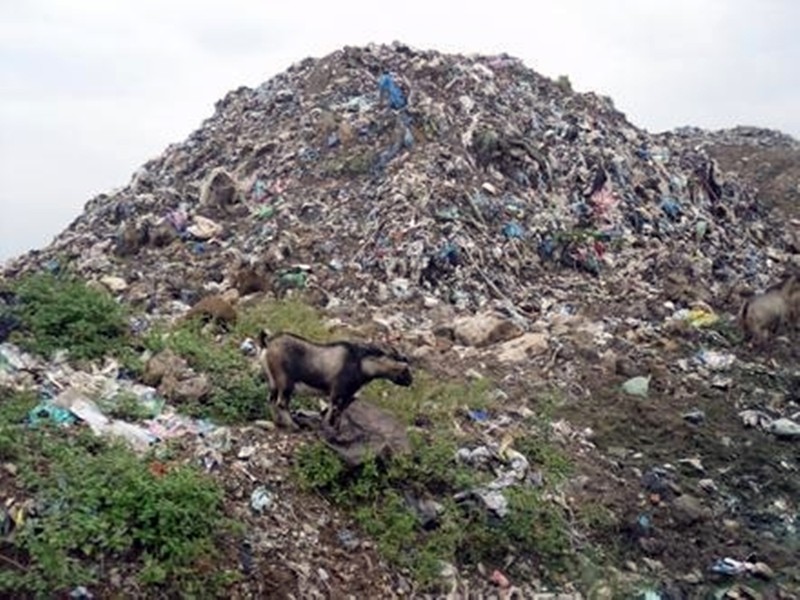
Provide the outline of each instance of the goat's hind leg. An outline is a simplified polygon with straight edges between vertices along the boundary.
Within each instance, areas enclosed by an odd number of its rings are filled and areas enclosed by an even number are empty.
[[[279,427],[283,427],[295,430],[299,428],[291,416],[289,408],[293,390],[292,386],[281,390],[277,395],[276,401],[274,405],[275,417],[275,422]]]

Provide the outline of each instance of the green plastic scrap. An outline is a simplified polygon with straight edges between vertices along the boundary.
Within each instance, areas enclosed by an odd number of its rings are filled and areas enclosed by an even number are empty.
[[[288,272],[280,275],[279,280],[281,284],[291,287],[304,288],[306,284],[307,280],[306,274],[302,272]]]
[[[28,415],[28,421],[31,426],[36,426],[43,422],[50,422],[57,425],[72,425],[77,421],[77,417],[69,410],[52,404],[48,401],[39,404],[30,411]]]
[[[259,219],[267,219],[273,216],[275,212],[275,207],[271,205],[264,205],[259,207],[256,214]]]

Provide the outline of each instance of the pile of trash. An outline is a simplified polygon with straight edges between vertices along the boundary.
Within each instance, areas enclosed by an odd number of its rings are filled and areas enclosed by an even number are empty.
[[[342,49],[320,59],[306,59],[255,88],[242,87],[227,94],[198,130],[141,167],[125,187],[89,200],[83,213],[44,250],[32,252],[6,265],[7,276],[45,267],[57,270],[65,258],[75,272],[98,281],[119,297],[154,312],[179,312],[205,294],[237,287],[241,293],[254,289],[312,288],[321,290],[328,305],[396,302],[427,307],[439,301],[470,312],[498,302],[523,320],[538,310],[546,287],[577,290],[586,303],[651,296],[665,279],[674,284],[663,295],[681,300],[680,286],[698,285],[704,298],[726,298],[734,282],[761,288],[798,255],[790,234],[772,226],[752,190],[733,173],[724,172],[696,142],[696,134],[651,134],[630,124],[608,97],[576,92],[531,70],[514,57],[449,55],[396,44]],[[253,268],[257,281],[241,279],[242,268]]]
[[[0,278],[68,268],[135,307],[137,333],[159,317],[183,314],[201,298],[217,295],[226,311],[247,294],[302,289],[340,320],[371,321],[413,347],[412,358],[429,361],[437,377],[481,378],[484,372],[502,383],[499,418],[473,409],[468,416],[484,428],[480,444],[464,442],[454,459],[493,478],[454,499],[477,504],[498,520],[507,519],[509,493],[516,487],[541,485],[540,467],[502,441],[519,418],[506,414],[512,402],[531,413],[539,382],[561,390],[576,420],[551,422],[552,436],[603,472],[570,483],[593,503],[636,508],[639,561],[654,574],[680,567],[687,558],[712,565],[714,575],[766,577],[762,562],[727,558],[687,555],[683,530],[692,527],[697,540],[736,537],[730,556],[748,557],[743,530],[765,531],[786,545],[796,541],[796,501],[765,493],[774,481],[746,463],[754,444],[768,446],[791,497],[800,427],[796,391],[779,392],[782,371],[749,372],[748,356],[720,333],[745,293],[767,288],[787,269],[800,264],[800,230],[767,209],[756,186],[714,158],[715,147],[730,145],[798,152],[800,143],[778,132],[742,127],[714,133],[690,127],[655,135],[633,126],[608,98],[574,91],[533,71],[514,57],[444,54],[396,44],[344,48],[320,59],[305,59],[260,86],[230,91],[198,130],[140,168],[125,187],[89,200],[83,213],[48,246],[6,263]],[[209,381],[166,353],[153,362],[142,383],[127,382],[112,362],[93,373],[79,373],[59,359],[47,366],[9,344],[0,345],[0,386],[34,387],[42,399],[28,421],[87,422],[98,435],[119,435],[139,451],[169,437],[189,434],[197,439],[195,458],[217,477],[222,472],[238,477],[236,510],[250,518],[280,518],[276,506],[293,501],[274,491],[284,472],[271,463],[276,436],[231,441],[228,429],[175,414],[163,398],[200,397]],[[357,401],[346,416],[344,429],[325,442],[352,466],[372,454],[408,452],[405,429],[387,413]],[[117,396],[133,397],[148,417],[133,423],[110,416]],[[286,523],[258,541],[266,554],[292,543]],[[436,520],[436,504],[409,496],[406,500],[426,522]],[[724,436],[698,435],[697,453],[685,456],[682,441],[719,423]],[[318,546],[319,532],[305,526],[297,556]],[[281,434],[281,468],[288,466],[295,438]],[[296,569],[297,581],[329,580],[304,565]],[[734,466],[716,469],[720,451],[738,461]],[[683,583],[697,586],[709,575],[689,572]],[[727,531],[717,536],[712,524],[719,515]],[[0,321],[0,343],[14,324]],[[257,348],[245,339],[240,350],[252,356]],[[324,522],[326,508],[319,506],[313,516]],[[645,468],[656,454],[660,470]],[[231,469],[215,469],[225,455]]]
[[[203,419],[196,419],[180,414],[159,395],[156,389],[121,377],[119,364],[107,359],[106,364],[90,373],[72,368],[66,361],[64,355],[48,362],[33,356],[8,343],[2,343],[0,347],[0,388],[35,390],[40,401],[29,413],[26,424],[34,427],[44,421],[58,425],[69,426],[84,421],[97,436],[120,439],[136,452],[143,453],[160,441],[188,435],[195,437],[202,443],[213,444],[222,429]],[[109,416],[126,400],[132,401],[137,414],[143,417],[136,423]]]

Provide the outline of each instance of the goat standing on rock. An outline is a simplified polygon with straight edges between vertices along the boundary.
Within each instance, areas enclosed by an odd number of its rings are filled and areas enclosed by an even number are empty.
[[[270,388],[269,400],[276,411],[275,419],[278,426],[296,427],[289,412],[290,399],[296,384],[301,383],[325,393],[328,397],[329,406],[322,425],[337,428],[341,414],[352,402],[357,391],[372,380],[382,378],[404,387],[411,386],[413,379],[407,360],[396,352],[387,352],[375,346],[345,341],[338,341],[320,344],[290,333],[282,332],[270,337],[268,332],[262,331],[259,337],[261,349],[261,362],[265,369]]]

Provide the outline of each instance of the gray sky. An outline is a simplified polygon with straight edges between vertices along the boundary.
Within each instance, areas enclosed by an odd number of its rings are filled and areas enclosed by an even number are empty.
[[[547,76],[569,75],[575,89],[609,95],[634,124],[654,132],[683,125],[718,128],[743,124],[777,128],[800,138],[800,2],[793,0],[496,0],[482,2],[441,0],[390,2],[351,0],[228,0],[224,2],[204,0],[0,0],[0,260],[46,244],[78,215],[91,196],[124,185],[139,166],[191,132],[213,113],[213,104],[228,91],[242,85],[255,86],[307,56],[321,56],[343,46],[399,40],[419,48],[468,53],[508,53],[524,60],[526,65]]]

